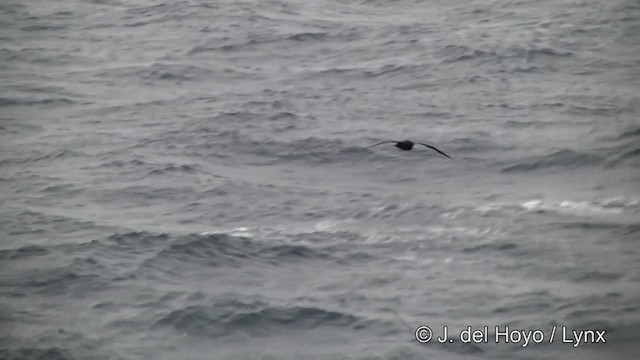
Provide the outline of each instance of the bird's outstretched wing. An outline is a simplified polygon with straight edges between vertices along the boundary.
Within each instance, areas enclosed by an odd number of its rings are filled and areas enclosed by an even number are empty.
[[[449,158],[451,158],[451,157],[435,147],[427,144],[421,143],[419,143],[419,144],[427,147],[432,149],[445,156]]]
[[[396,141],[385,141],[372,145],[366,147],[372,147],[387,143],[399,143]]]

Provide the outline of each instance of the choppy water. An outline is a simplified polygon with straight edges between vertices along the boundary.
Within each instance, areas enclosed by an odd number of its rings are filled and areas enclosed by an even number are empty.
[[[495,1],[156,1],[76,0],[50,2],[13,0],[0,3],[1,40],[0,149],[0,357],[11,359],[501,359],[636,359],[640,329],[640,57],[640,5],[635,0]],[[543,331],[547,338],[552,327],[606,331],[606,344],[513,344],[417,343],[413,333],[421,324],[457,333],[469,326]],[[391,146],[365,147],[381,140],[406,138],[434,144],[454,157],[450,160],[424,148],[405,153]]]

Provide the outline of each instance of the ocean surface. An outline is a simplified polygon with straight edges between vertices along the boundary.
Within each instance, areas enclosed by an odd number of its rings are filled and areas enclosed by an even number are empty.
[[[637,0],[488,0],[162,1],[148,0],[0,1],[0,359],[334,359],[636,359],[640,350],[640,4]],[[391,144],[367,147],[381,141],[406,139],[431,144],[452,156],[451,160],[424,146],[403,152]],[[508,326],[510,334],[534,334],[533,341],[500,335]],[[478,342],[460,335],[486,328]],[[451,338],[439,343],[445,326]],[[573,332],[585,334],[579,344]]]

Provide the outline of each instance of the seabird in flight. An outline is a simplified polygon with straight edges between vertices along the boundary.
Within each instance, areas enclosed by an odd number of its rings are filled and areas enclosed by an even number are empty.
[[[396,147],[402,150],[408,151],[413,149],[413,148],[416,143],[413,142],[409,140],[406,140],[402,141],[385,141],[372,145],[371,145],[367,147],[372,147],[387,143],[395,143]],[[432,149],[445,156],[449,158],[451,158],[451,157],[433,146],[427,144],[421,143],[417,143],[417,144],[425,146]]]

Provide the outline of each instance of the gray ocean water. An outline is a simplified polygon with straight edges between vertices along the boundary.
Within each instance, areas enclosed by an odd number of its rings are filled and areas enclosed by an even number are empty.
[[[640,5],[636,0],[484,1],[438,0],[214,1],[96,0],[34,1],[3,0],[0,9],[0,359],[637,359],[640,347]],[[451,160],[423,146],[405,153],[389,144],[367,148],[378,141],[408,139],[432,144],[452,156]],[[544,341],[495,341],[496,328],[542,333]],[[470,325],[472,330],[488,328],[487,341],[472,343],[458,337]],[[572,330],[597,331],[605,337],[576,345]],[[434,336],[428,344],[416,341],[419,326],[430,326]],[[446,325],[452,341],[436,342]]]

